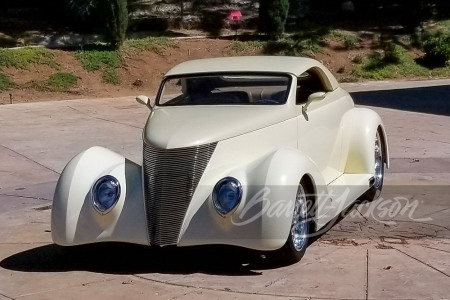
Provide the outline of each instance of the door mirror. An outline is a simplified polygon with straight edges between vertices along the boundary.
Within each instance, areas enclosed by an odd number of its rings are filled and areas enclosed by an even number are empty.
[[[150,97],[148,97],[144,95],[140,95],[136,97],[136,100],[137,102],[146,106],[151,110],[153,109],[153,105],[152,107],[151,102],[149,98]]]
[[[319,101],[324,99],[326,97],[326,93],[324,92],[318,92],[311,94],[308,98],[308,99],[306,103],[302,108],[302,112],[304,115],[307,111],[309,105],[313,102]]]

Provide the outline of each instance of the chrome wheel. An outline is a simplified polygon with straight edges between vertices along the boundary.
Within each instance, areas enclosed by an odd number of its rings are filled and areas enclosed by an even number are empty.
[[[384,166],[382,148],[379,133],[377,132],[375,139],[375,171],[374,178],[375,180],[374,185],[376,189],[380,188],[382,186],[384,173]]]
[[[303,185],[299,185],[297,195],[296,197],[294,210],[291,228],[291,235],[292,243],[296,251],[300,251],[307,246],[309,229],[308,226],[308,213],[306,197],[305,192],[302,186]]]

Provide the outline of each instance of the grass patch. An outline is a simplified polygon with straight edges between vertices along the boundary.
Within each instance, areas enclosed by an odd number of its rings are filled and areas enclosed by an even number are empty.
[[[173,41],[166,37],[149,37],[142,39],[134,39],[126,40],[123,46],[120,51],[122,55],[130,56],[142,51],[150,51],[163,56],[165,49],[176,47],[176,45]]]
[[[73,86],[77,83],[78,79],[76,76],[70,73],[62,72],[57,72],[59,73],[52,74],[46,82],[46,86],[47,86],[49,90],[56,91],[61,91],[70,89]]]
[[[407,50],[398,45],[393,45],[391,52],[388,56],[382,57],[374,55],[364,59],[361,65],[356,67],[354,71],[354,75],[361,78],[377,80],[413,76],[428,76],[432,75],[430,70],[416,63],[414,59],[409,56]]]
[[[3,91],[12,88],[14,85],[7,76],[0,72],[0,91]]]
[[[49,50],[44,48],[36,47],[25,47],[27,48],[15,49],[0,49],[0,67],[11,67],[21,69],[27,69],[30,64],[40,64],[47,65],[53,68],[58,68],[58,65],[56,61],[53,53]]]
[[[237,54],[248,53],[256,53],[262,50],[265,44],[264,42],[258,41],[250,41],[246,42],[240,41],[232,41],[228,47],[232,50]]]
[[[31,82],[31,87],[38,90],[54,92],[61,92],[66,91],[73,87],[77,83],[78,79],[76,76],[70,73],[62,72],[57,72],[59,73],[52,74],[47,80],[43,81],[35,82]]]
[[[309,56],[309,55],[319,51],[321,47],[318,39],[310,37],[306,38],[299,38],[291,37],[289,38],[285,38],[275,41],[269,41],[264,45],[263,49],[263,53],[273,55],[301,56]]]
[[[118,51],[110,50],[83,50],[77,52],[76,55],[77,58],[81,63],[84,69],[88,71],[93,72],[99,70],[103,70],[103,74],[102,77],[105,83],[114,84],[119,84],[120,80],[116,71],[116,70],[120,65],[120,57]]]
[[[104,82],[115,85],[120,84],[120,79],[117,70],[120,66],[124,58],[129,58],[143,51],[150,51],[163,56],[165,50],[169,47],[175,47],[175,43],[166,37],[150,37],[143,39],[134,39],[125,41],[124,45],[120,50],[92,49],[87,49],[79,51],[76,54],[77,59],[81,62],[82,66],[88,71],[93,72],[98,70],[102,70],[102,77]]]
[[[347,31],[341,30],[334,30],[330,33],[330,37],[334,38],[343,44],[344,49],[351,49],[356,47],[358,43],[358,37],[353,33]]]

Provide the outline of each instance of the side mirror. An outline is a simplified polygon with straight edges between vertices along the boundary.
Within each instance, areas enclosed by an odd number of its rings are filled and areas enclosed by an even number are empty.
[[[311,94],[308,98],[308,99],[306,103],[302,108],[302,113],[305,115],[307,111],[309,105],[313,102],[319,101],[324,99],[326,97],[326,93],[324,92],[318,92]]]
[[[136,97],[136,100],[137,102],[146,106],[151,110],[153,109],[153,106],[151,104],[149,97],[148,97],[144,95],[140,95]]]

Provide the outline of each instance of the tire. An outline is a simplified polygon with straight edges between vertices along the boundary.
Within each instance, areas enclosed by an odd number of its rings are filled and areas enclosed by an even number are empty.
[[[275,259],[283,263],[295,263],[301,260],[305,253],[309,242],[309,233],[311,232],[312,224],[309,216],[310,216],[308,209],[308,197],[305,191],[303,182],[301,182],[298,187],[293,215],[289,235],[285,244],[280,249],[275,251]]]
[[[382,189],[383,185],[385,168],[384,161],[384,144],[380,134],[379,130],[378,130],[375,137],[375,149],[374,153],[375,157],[374,174],[374,183],[367,192],[364,193],[359,199],[370,201],[376,200],[380,196]]]

